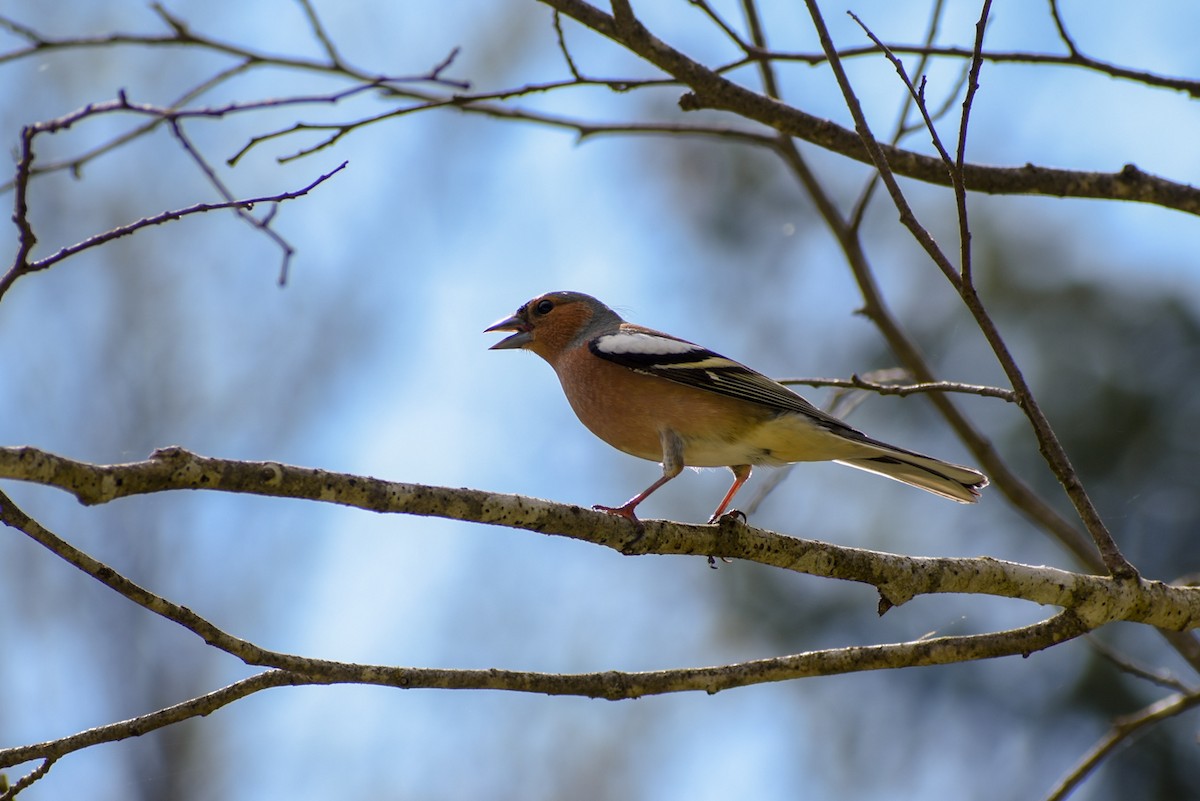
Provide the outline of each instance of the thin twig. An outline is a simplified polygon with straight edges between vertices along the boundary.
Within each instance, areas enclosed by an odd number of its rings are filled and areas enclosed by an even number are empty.
[[[743,13],[750,32],[755,54],[764,50],[767,46],[764,32],[755,0],[742,0]],[[760,76],[763,82],[764,90],[768,97],[779,100],[780,95],[774,69],[770,62],[765,60],[759,60],[758,64]],[[751,54],[751,50],[747,50],[747,54]]]
[[[560,52],[563,57],[572,76],[575,81],[582,81],[584,80],[576,65],[566,44],[561,21],[561,15],[556,9],[552,14],[552,18],[558,46]]]
[[[1001,194],[1039,194],[1055,196],[1121,199],[1152,204],[1200,215],[1200,189],[1147,174],[1130,165],[1115,174],[1052,169],[1033,165],[1011,168],[974,165],[963,166],[969,190]],[[418,91],[409,84],[427,81],[456,85],[437,75],[382,77],[348,67],[334,68],[327,61],[284,56],[263,52],[200,35],[166,13],[173,36],[138,36],[121,34],[56,40],[40,36],[21,51],[0,56],[0,60],[25,57],[48,50],[126,45],[200,48],[266,67],[307,71],[385,86],[399,94],[425,103],[440,99],[432,93]],[[869,163],[869,158],[854,133],[822,119],[783,105],[762,102],[763,98],[721,77],[737,63],[712,71],[690,61],[684,72],[703,77],[704,86],[692,85],[695,95],[683,98],[686,108],[717,107],[737,110],[741,115],[846,156]],[[887,154],[895,173],[933,183],[949,185],[938,161],[919,153],[888,147]],[[582,0],[541,0],[548,5],[607,35],[613,34],[612,19]],[[477,105],[461,107],[464,111],[501,116],[492,108]],[[618,80],[607,84],[616,88],[627,88],[638,83]],[[1110,72],[1118,77],[1141,80],[1146,76]],[[1200,97],[1200,83],[1192,82],[1188,88]],[[657,63],[668,72],[679,74],[665,63]],[[874,46],[862,52],[878,53]],[[954,57],[970,56],[966,50]],[[672,60],[682,55],[673,51]]]
[[[31,177],[63,171],[70,171],[75,178],[80,177],[82,169],[90,162],[149,133],[166,122],[166,117],[154,117],[149,121],[113,138],[106,142],[71,158],[42,164],[31,169]],[[181,95],[165,108],[172,110],[178,110],[234,77],[243,73],[252,65],[248,62],[242,62],[210,76]],[[13,181],[0,183],[0,195],[9,191],[15,186]]]
[[[1063,801],[1081,784],[1094,769],[1122,743],[1142,733],[1151,726],[1187,711],[1200,705],[1200,692],[1176,694],[1163,699],[1137,712],[1114,721],[1111,729],[1056,785],[1046,797],[1046,801]]]
[[[1060,12],[1057,0],[1049,0],[1050,12],[1056,29],[1060,38],[1068,50],[1071,57],[1077,59],[1082,57],[1073,39],[1067,31],[1066,27]]]
[[[8,17],[0,16],[0,24],[27,42],[29,46],[0,54],[0,64],[58,50],[119,46],[164,47],[193,46],[236,57],[248,57],[259,64],[343,74],[360,80],[368,77],[347,65],[333,66],[326,60],[303,59],[266,53],[201,35],[184,27],[181,34],[172,25],[173,35],[108,34],[57,39],[42,35]],[[1194,97],[1200,97],[1200,81],[1130,68],[1085,56],[1077,50],[1067,55],[1014,51],[986,51],[983,55],[988,62],[1045,65],[1079,68],[1152,87],[1184,92]],[[823,52],[812,53],[757,51],[751,47],[751,55],[717,68],[716,72],[723,73],[760,60],[803,63],[813,65],[825,63],[829,57]],[[960,47],[894,44],[889,47],[897,53],[969,60],[973,54],[970,49]],[[843,60],[878,55],[880,50],[873,46],[839,49],[838,56]]]
[[[56,739],[26,745],[0,749],[0,766],[6,766],[41,757],[51,764],[63,756],[98,745],[140,736],[186,720],[209,715],[221,708],[257,692],[274,687],[323,683],[312,679],[282,670],[268,670],[238,681],[214,691],[134,718],[109,723]],[[1,801],[12,796],[3,796]]]
[[[750,44],[743,40],[741,36],[732,27],[706,0],[688,0],[692,5],[700,8],[707,17],[741,50],[752,60],[757,60],[758,55],[763,50],[756,44]]]
[[[346,167],[348,162],[343,163],[297,190],[270,195],[216,203],[200,203],[184,208],[162,212],[87,238],[69,246],[64,247],[51,255],[35,261],[30,261],[26,258],[19,259],[14,265],[0,280],[0,299],[5,294],[15,281],[27,274],[47,269],[64,260],[87,250],[147,228],[197,214],[226,209],[248,210],[256,204],[269,203],[279,203],[304,196]],[[14,217],[19,229],[29,226],[27,218],[17,213]],[[26,182],[19,179],[17,183],[17,196],[23,199],[23,189]]]
[[[278,207],[278,203],[273,203],[262,219],[256,217],[245,204],[237,204],[232,207],[239,218],[275,242],[282,252],[278,283],[281,287],[286,285],[289,267],[295,252],[294,246],[270,226]],[[172,133],[183,149],[194,161],[210,183],[226,202],[235,202],[235,197],[216,173],[215,169],[211,166],[186,135],[178,118],[173,118],[169,122]],[[346,166],[345,161],[337,170]],[[320,180],[324,180],[329,176],[323,176]]]
[[[869,204],[879,183],[879,171],[873,171],[859,196],[849,216],[850,230],[856,234],[861,228]],[[890,142],[894,146],[898,146],[903,137],[913,130],[906,122],[914,101],[911,93],[905,93]],[[924,41],[926,47],[931,46],[936,39],[944,8],[944,0],[935,0],[931,11]],[[920,54],[915,74],[923,76],[930,58],[929,54]],[[946,104],[947,109],[950,103],[949,98]],[[957,89],[951,97],[957,94]]]
[[[848,379],[818,378],[779,378],[778,382],[787,385],[800,385],[816,387],[831,387],[868,390],[881,395],[895,395],[903,397],[913,394],[933,392],[949,392],[997,398],[1013,404],[1017,400],[1012,390],[989,386],[947,381],[936,381],[901,384],[892,384],[873,381],[854,374]]]
[[[986,61],[997,64],[1022,64],[1061,67],[1086,70],[1110,77],[1137,83],[1153,88],[1182,92],[1194,98],[1200,97],[1200,81],[1186,77],[1167,75],[1126,67],[1097,59],[1078,53],[1068,55],[1018,51],[985,51],[981,54]],[[953,46],[914,45],[898,43],[888,45],[888,49],[898,54],[911,55],[926,55],[937,58],[971,60],[972,49]],[[761,59],[779,62],[795,62],[814,65],[827,63],[830,57],[824,52],[803,53],[799,52],[767,51],[756,55],[754,59],[747,58],[722,67],[723,72]],[[841,61],[880,55],[881,51],[876,45],[840,48],[836,52]]]
[[[1118,670],[1164,688],[1180,693],[1189,693],[1196,692],[1197,688],[1191,687],[1177,677],[1166,671],[1143,665],[1124,655],[1095,635],[1088,635],[1086,639],[1089,645],[1099,654],[1115,666]]]
[[[1085,490],[1066,453],[991,317],[987,313],[972,286],[966,283],[925,227],[920,224],[907,201],[888,162],[885,152],[873,134],[834,47],[816,0],[805,0],[823,48],[830,57],[830,65],[855,124],[856,129],[899,212],[901,221],[960,294],[1017,394],[1018,402],[1030,423],[1043,456],[1071,501],[1094,544],[1106,568],[1114,577],[1136,579],[1137,571],[1123,556]],[[952,183],[965,185],[952,164],[943,161],[943,168],[951,171]]]
[[[467,81],[462,81],[445,78],[444,74],[454,63],[461,52],[461,47],[454,46],[444,58],[433,67],[423,80],[446,85],[465,92],[471,88],[471,83]]]
[[[957,291],[961,291],[961,278],[950,262],[941,251],[930,233],[918,222],[901,193],[898,185],[886,166],[886,159],[880,150],[875,161],[877,172],[901,213],[901,221],[940,269]],[[930,116],[922,94],[909,77],[902,61],[884,45],[878,37],[852,12],[846,12],[873,42],[883,50],[885,56],[892,64],[924,120],[932,142],[942,161],[957,197],[961,183],[961,175],[954,172],[954,164]],[[854,103],[857,108],[852,110],[856,126],[870,150],[872,142],[878,147],[854,96]],[[854,94],[847,80],[842,86],[843,96]],[[840,80],[845,74],[838,60],[834,69]]]
[[[332,39],[328,34],[314,8],[309,0],[296,0],[302,9],[315,37],[322,47],[328,57],[331,66],[339,70],[344,70],[344,62],[337,50]]]
[[[0,797],[0,801],[11,801],[21,792],[45,776],[57,760],[59,756],[44,756],[40,764],[10,787],[2,788],[4,792]]]
[[[970,116],[976,94],[979,88],[979,76],[983,61],[981,54],[991,6],[991,0],[984,0],[979,20],[976,24],[976,35],[963,104],[955,158],[952,166],[953,172],[952,180],[955,197],[959,227],[960,253],[960,275],[963,285],[969,293],[973,295],[971,234],[968,214],[967,193],[963,177],[963,171]],[[932,120],[928,122],[932,129]]]

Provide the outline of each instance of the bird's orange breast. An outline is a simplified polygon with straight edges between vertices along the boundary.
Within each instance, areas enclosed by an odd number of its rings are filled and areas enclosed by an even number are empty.
[[[584,348],[560,357],[556,367],[567,398],[578,418],[592,433],[619,450],[652,461],[662,461],[661,432],[669,429],[679,435],[685,444],[684,463],[690,466],[723,466],[774,461],[751,442],[754,431],[774,415],[762,406],[631,370],[596,358]]]

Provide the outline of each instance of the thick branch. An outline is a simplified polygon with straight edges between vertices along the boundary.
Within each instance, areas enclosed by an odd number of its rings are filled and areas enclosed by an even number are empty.
[[[204,642],[251,665],[277,668],[216,691],[141,717],[39,744],[0,750],[0,768],[37,758],[50,761],[70,751],[147,732],[198,715],[203,715],[261,689],[283,685],[348,683],[386,685],[400,688],[491,689],[559,695],[576,695],[614,700],[655,694],[702,690],[709,693],[740,686],[812,676],[945,663],[1031,653],[1086,633],[1089,625],[1070,609],[1048,620],[1013,630],[975,635],[936,638],[896,644],[833,649],[722,666],[631,673],[613,671],[567,675],[505,670],[467,670],[395,667],[337,662],[271,651],[227,633],[193,611],[141,587],[107,565],[80,551],[25,514],[4,494],[0,492],[0,521],[18,530],[128,600],[189,630]]]
[[[634,20],[632,24],[619,26],[614,18],[582,0],[540,0],[547,5],[620,44],[691,88],[692,92],[680,100],[685,111],[705,108],[728,111],[863,163],[873,163],[860,137],[853,131],[743,87],[660,41]],[[1020,167],[996,167],[964,163],[962,177],[968,190],[992,194],[1034,194],[1063,197],[1099,198],[1150,203],[1192,214],[1200,214],[1200,189],[1145,173],[1132,164],[1115,173],[1082,172],[1027,165]],[[880,145],[894,173],[938,185],[951,186],[951,180],[941,159],[886,145]]]
[[[627,521],[587,509],[521,496],[396,482],[270,462],[250,462],[203,457],[178,448],[160,449],[144,462],[96,466],[29,447],[0,448],[0,476],[57,487],[73,494],[84,504],[98,504],[129,496],[173,490],[196,489],[307,499],[380,512],[431,516],[517,528],[590,542],[630,554],[693,554],[745,559],[806,574],[870,584],[879,590],[885,608],[928,593],[972,593],[1014,598],[1071,609],[1089,629],[1122,619],[1177,631],[1200,627],[1200,588],[1175,586],[1149,580],[1125,581],[986,558],[922,558],[883,553],[786,536],[725,519],[718,525],[694,525],[662,521],[645,521],[645,533],[640,539]],[[0,508],[0,519],[13,525],[8,510]]]
[[[289,685],[371,684],[406,689],[483,689],[621,700],[668,693],[701,691],[711,694],[738,687],[801,678],[923,665],[938,665],[999,656],[1027,655],[1079,636],[1085,629],[1072,614],[1064,612],[1044,621],[1013,630],[977,635],[932,638],[903,643],[821,650],[730,665],[641,672],[610,671],[574,674],[555,674],[493,669],[467,669],[409,668],[344,663],[294,657],[283,660],[309,671],[274,670],[246,679],[206,695],[144,716],[103,726],[60,739],[0,750],[0,768],[39,758],[54,758],[89,746],[136,736],[186,718],[203,715],[261,689]]]

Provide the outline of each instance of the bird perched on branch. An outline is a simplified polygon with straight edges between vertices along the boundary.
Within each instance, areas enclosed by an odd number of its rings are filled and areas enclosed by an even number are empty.
[[[581,422],[594,434],[622,452],[663,464],[662,477],[620,507],[593,507],[637,522],[635,508],[661,486],[679,474],[684,467],[729,467],[735,480],[708,522],[719,520],[755,465],[830,460],[887,477],[962,503],[974,503],[989,480],[977,470],[952,464],[875,440],[822,411],[788,388],[741,364],[686,340],[627,322],[597,299],[579,292],[559,291],[538,296],[484,331],[516,332],[493,345],[490,349],[524,349],[538,354],[555,369],[568,401]]]

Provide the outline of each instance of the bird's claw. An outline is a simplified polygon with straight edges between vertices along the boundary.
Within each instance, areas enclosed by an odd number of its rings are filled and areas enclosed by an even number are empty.
[[[632,523],[636,531],[636,535],[630,540],[622,545],[621,552],[628,555],[633,547],[642,540],[645,533],[645,524],[634,515],[633,507],[628,505],[614,508],[597,504],[592,506],[593,510],[600,511],[610,515],[621,517]]]
[[[732,520],[739,519],[743,525],[747,524],[747,516],[742,510],[734,509],[719,515],[712,516],[709,520],[709,524],[719,524],[725,520]],[[709,554],[708,559],[709,568],[717,569],[716,558]],[[733,560],[727,557],[721,557],[721,560],[726,563],[732,563]]]
[[[644,526],[636,516],[634,512],[634,507],[628,504],[621,507],[612,507],[596,504],[592,506],[593,510],[600,511],[610,515],[622,517],[633,523],[640,531]]]
[[[725,519],[730,519],[739,518],[742,524],[748,524],[748,519],[745,513],[738,509],[733,509],[718,515],[713,515],[708,521],[709,524],[715,524]]]

